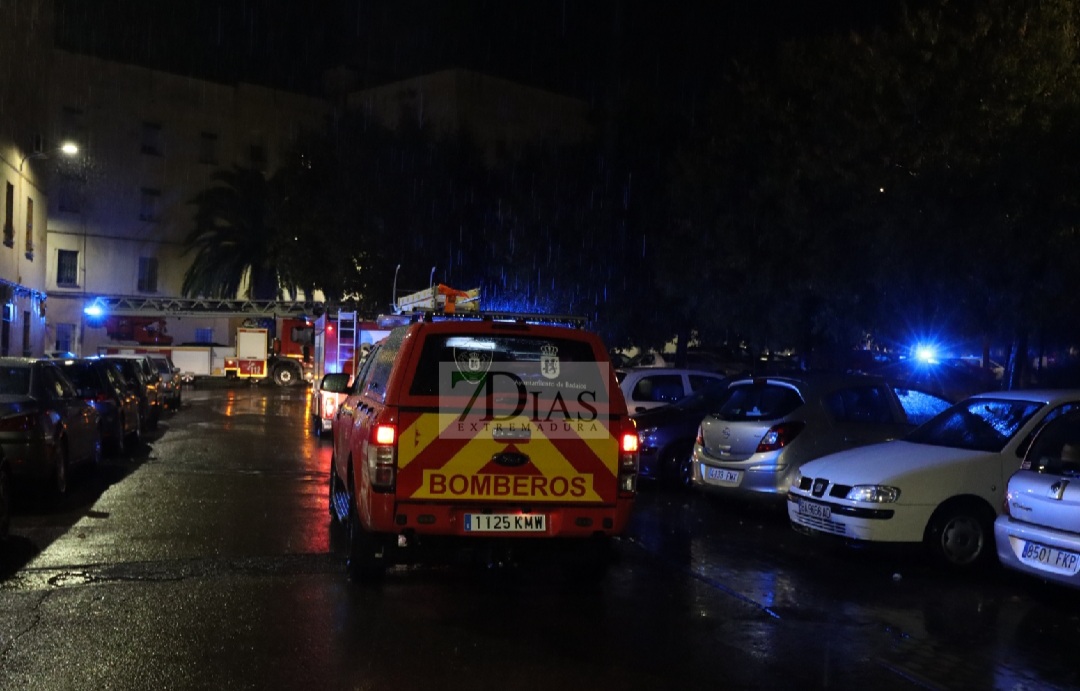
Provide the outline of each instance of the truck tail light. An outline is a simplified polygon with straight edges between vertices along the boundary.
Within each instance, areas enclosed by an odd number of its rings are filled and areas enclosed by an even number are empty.
[[[627,420],[621,427],[618,438],[619,448],[618,479],[618,488],[621,496],[634,496],[636,492],[639,464],[639,438],[637,432],[636,425],[633,420]]]
[[[769,429],[760,441],[756,451],[758,453],[773,451],[782,448],[791,442],[805,427],[805,423],[801,422],[784,422],[776,425]]]
[[[396,465],[396,424],[379,423],[373,427],[367,450],[367,461],[370,480],[373,488],[379,491],[393,491],[395,483]]]

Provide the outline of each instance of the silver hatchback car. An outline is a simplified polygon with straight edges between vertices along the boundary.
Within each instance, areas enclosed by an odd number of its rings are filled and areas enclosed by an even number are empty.
[[[833,452],[901,437],[913,428],[893,388],[882,378],[852,374],[809,374],[801,377],[765,377],[740,379],[730,382],[728,395],[720,409],[704,417],[700,425],[691,460],[691,486],[704,491],[748,497],[773,495],[779,497],[786,493],[791,479],[804,463]]]
[[[1020,467],[1008,481],[1003,514],[997,517],[994,529],[998,557],[1005,567],[1045,581],[1052,581],[1073,588],[1080,588],[1080,411],[1072,411],[1052,420],[1036,436]]]

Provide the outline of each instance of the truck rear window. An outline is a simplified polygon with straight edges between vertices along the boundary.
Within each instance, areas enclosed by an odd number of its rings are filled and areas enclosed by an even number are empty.
[[[597,361],[590,342],[577,340],[513,335],[481,334],[476,335],[458,334],[433,334],[426,337],[409,393],[415,396],[439,395],[440,389],[440,366],[445,370],[449,364],[465,376],[478,375],[493,369],[510,369],[520,376],[558,380],[562,373],[575,371],[566,365],[573,363],[593,363]]]

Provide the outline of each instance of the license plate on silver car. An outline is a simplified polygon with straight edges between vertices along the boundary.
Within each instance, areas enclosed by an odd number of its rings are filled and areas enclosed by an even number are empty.
[[[1080,555],[1075,553],[1046,546],[1035,542],[1025,541],[1023,549],[1020,555],[1020,559],[1025,562],[1037,567],[1044,566],[1051,570],[1063,572],[1075,575],[1080,569]]]
[[[708,480],[726,484],[737,484],[741,481],[742,472],[738,471],[712,467],[706,467],[705,470],[706,477]]]

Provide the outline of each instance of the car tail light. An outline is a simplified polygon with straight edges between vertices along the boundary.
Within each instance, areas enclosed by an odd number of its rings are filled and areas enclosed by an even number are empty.
[[[633,420],[627,420],[621,428],[618,436],[619,448],[618,481],[619,493],[625,496],[633,496],[636,492],[637,480],[639,468],[639,439],[636,426]]]
[[[15,415],[0,419],[0,432],[13,433],[11,432],[22,433],[32,432],[35,428],[36,424],[36,417],[31,414],[24,414],[22,415]]]
[[[805,423],[801,422],[784,422],[776,425],[769,429],[760,441],[756,451],[758,453],[773,451],[782,448],[791,442],[805,427]]]
[[[390,491],[394,490],[396,467],[396,424],[378,423],[372,430],[367,449],[367,461],[370,480],[374,489],[381,491]]]

